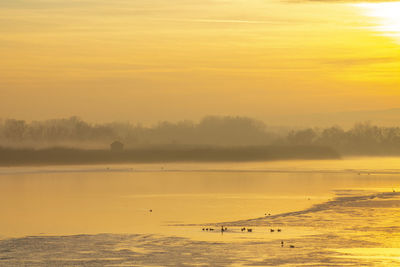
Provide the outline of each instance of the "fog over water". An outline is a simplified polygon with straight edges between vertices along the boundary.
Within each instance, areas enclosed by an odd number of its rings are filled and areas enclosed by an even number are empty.
[[[111,142],[118,140],[124,144],[126,149],[157,147],[172,148],[197,147],[235,147],[275,145],[280,146],[311,146],[328,147],[343,155],[398,155],[400,150],[400,127],[390,126],[377,126],[368,122],[358,123],[349,128],[343,128],[335,125],[323,128],[291,127],[273,127],[261,121],[246,117],[238,117],[228,116],[224,117],[214,116],[208,116],[197,122],[190,121],[170,122],[161,122],[152,126],[144,126],[140,124],[115,122],[98,124],[87,122],[77,117],[40,121],[27,122],[22,120],[8,119],[0,121],[0,145],[4,147],[19,148],[33,148],[66,147],[84,149],[108,149]]]

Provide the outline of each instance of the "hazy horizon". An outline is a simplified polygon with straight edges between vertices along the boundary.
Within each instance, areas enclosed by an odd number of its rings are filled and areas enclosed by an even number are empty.
[[[167,120],[169,119],[155,118],[154,120],[138,119],[131,118],[121,119],[117,118],[101,119],[91,119],[87,117],[72,113],[66,116],[62,116],[58,117],[51,115],[41,118],[18,117],[0,116],[0,121],[4,121],[8,119],[21,120],[28,122],[57,120],[58,119],[76,117],[93,124],[122,123],[138,124],[147,127],[153,127],[158,124],[163,122],[178,123],[184,121],[196,122],[201,120],[206,117],[227,117],[250,118],[264,123],[270,127],[276,128],[293,129],[312,127],[320,127],[339,126],[345,128],[349,128],[358,123],[368,122],[378,126],[396,126],[400,125],[398,118],[400,115],[400,107],[398,108],[392,108],[365,110],[343,111],[319,113],[280,115],[273,114],[262,118],[251,116],[246,116],[242,114],[208,114],[193,118],[182,116],[178,118]]]
[[[12,149],[45,149],[59,147],[78,149],[85,155],[87,149],[108,150],[111,143],[117,140],[123,143],[127,151],[137,150],[138,153],[124,155],[133,158],[141,154],[151,153],[149,158],[158,158],[160,153],[165,160],[170,157],[185,160],[182,151],[191,152],[187,156],[193,158],[212,158],[221,151],[224,156],[220,160],[229,156],[232,151],[244,160],[260,156],[265,157],[284,155],[289,158],[297,153],[305,155],[309,152],[315,156],[319,153],[322,159],[328,154],[339,156],[344,155],[386,156],[400,154],[400,125],[394,126],[379,126],[367,121],[356,123],[351,127],[345,128],[335,125],[323,127],[275,127],[268,125],[261,121],[246,117],[220,116],[207,116],[198,121],[186,121],[170,122],[166,121],[150,126],[125,122],[115,122],[99,124],[91,123],[75,117],[30,122],[12,119],[0,121],[0,147],[11,149],[3,149],[3,160],[7,161],[7,153],[14,153]],[[65,157],[74,157],[67,151],[75,151],[63,149],[61,153]],[[36,157],[28,152],[25,158]],[[90,157],[96,158],[96,154],[91,153]],[[239,155],[249,153],[249,157]],[[314,154],[315,148],[320,152]],[[18,152],[14,157],[18,158]]]

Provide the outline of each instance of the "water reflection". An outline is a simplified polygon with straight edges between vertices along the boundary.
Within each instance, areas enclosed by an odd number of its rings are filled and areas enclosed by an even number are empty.
[[[160,171],[160,165],[132,166],[103,166],[7,168],[0,170],[0,227],[3,238],[0,242],[0,263],[9,266],[31,263],[51,266],[64,264],[68,265],[163,265],[167,263],[171,266],[187,264],[232,266],[255,265],[267,266],[287,264],[296,266],[300,264],[319,266],[327,262],[333,265],[346,266],[398,264],[400,236],[400,193],[392,191],[400,191],[399,171],[395,166],[398,159],[356,159],[340,161],[255,163],[214,165],[178,164],[164,165],[164,170]],[[215,231],[202,231],[206,227],[213,227]],[[222,225],[228,229],[222,233],[219,229]],[[23,238],[8,239],[12,236],[19,236]],[[250,228],[251,232],[240,230]]]
[[[176,164],[164,165],[166,171],[158,171],[159,165],[97,167],[89,166],[40,168],[6,168],[1,170],[0,181],[0,201],[7,204],[1,206],[0,224],[1,236],[20,236],[44,233],[48,234],[113,233],[180,233],[173,227],[166,227],[171,224],[203,224],[227,221],[242,220],[304,209],[333,197],[336,189],[353,188],[390,190],[398,185],[396,176],[379,174],[369,175],[359,175],[358,171],[341,171],[319,172],[332,168],[334,161],[309,162],[291,162],[227,164],[216,165]],[[357,159],[352,166],[372,169],[381,167],[380,162],[375,162],[375,166]],[[336,170],[345,170],[353,162],[345,161],[336,161]],[[280,172],[269,172],[274,168],[280,169]],[[253,171],[262,168],[267,171]],[[146,168],[150,171],[137,171]],[[193,171],[200,168],[204,171]],[[193,236],[193,231],[187,234]],[[301,167],[302,171],[296,172]]]

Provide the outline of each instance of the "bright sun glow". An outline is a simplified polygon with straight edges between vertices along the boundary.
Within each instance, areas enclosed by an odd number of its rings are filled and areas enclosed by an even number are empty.
[[[400,44],[400,2],[386,2],[384,3],[365,3],[357,4],[355,5],[363,9],[366,15],[372,17],[377,18],[380,26],[373,27],[376,31],[384,32],[382,33],[387,36],[394,37]]]

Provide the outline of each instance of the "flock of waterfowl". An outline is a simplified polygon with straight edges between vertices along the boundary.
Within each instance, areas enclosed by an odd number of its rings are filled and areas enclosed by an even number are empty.
[[[246,231],[250,233],[253,232],[253,229],[251,228],[242,227],[240,228],[241,232],[246,232]],[[202,231],[211,232],[213,232],[215,229],[211,227],[204,227],[203,229],[202,227]],[[279,228],[275,229],[271,228],[268,230],[272,233],[276,231],[277,232],[282,232],[282,229]],[[228,230],[228,228],[223,226],[221,226],[221,230],[220,228],[221,233],[227,232]],[[281,247],[284,247],[284,243],[285,242],[281,241]],[[291,248],[295,248],[295,246],[293,245],[288,246]],[[149,212],[153,212],[152,208],[151,210],[150,208]],[[267,215],[270,216],[270,214]]]
[[[241,232],[245,232],[247,229],[247,232],[251,232],[253,231],[252,228],[247,228],[243,227],[239,230],[241,230]],[[202,228],[202,231],[214,231],[215,229],[211,227],[206,227],[208,228]],[[223,226],[221,226],[221,232],[225,232],[228,231],[228,228]],[[271,227],[270,232],[275,232],[275,231],[279,232],[283,231],[279,228],[277,229],[272,229]]]
[[[240,228],[241,232],[253,232],[253,229],[251,228],[242,227]],[[210,232],[215,230],[214,228],[210,227],[206,227],[202,228],[202,231],[206,231],[206,232],[210,231]],[[282,232],[282,229],[279,228],[275,229],[271,228],[268,230],[272,233],[276,231],[277,232]],[[221,226],[221,230],[220,228],[221,233],[227,232],[228,230],[228,228],[223,226]],[[281,241],[281,247],[284,247],[284,241]],[[293,245],[288,246],[291,248],[295,248],[295,246]]]

